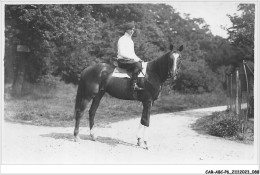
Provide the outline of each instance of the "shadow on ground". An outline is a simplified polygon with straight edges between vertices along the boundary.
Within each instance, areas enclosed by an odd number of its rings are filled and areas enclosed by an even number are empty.
[[[109,145],[112,146],[122,145],[127,146],[136,147],[136,145],[131,143],[126,142],[121,140],[109,137],[106,137],[98,136],[96,140],[96,142],[104,143]],[[47,137],[52,138],[58,140],[65,140],[74,142],[74,136],[72,134],[68,133],[57,133],[53,132],[49,134],[44,134],[40,136],[45,137]],[[92,141],[94,142],[90,136],[91,135],[85,135],[79,134],[81,140],[87,140]]]

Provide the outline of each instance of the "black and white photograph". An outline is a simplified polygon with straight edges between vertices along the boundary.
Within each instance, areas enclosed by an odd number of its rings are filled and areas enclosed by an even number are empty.
[[[130,174],[134,173],[183,174],[259,174],[259,95],[256,90],[259,86],[259,26],[259,1],[92,1],[49,1],[1,0],[1,7],[1,173],[40,173],[111,173]],[[65,168],[51,169],[44,167],[50,165],[55,165]],[[78,165],[86,167],[73,172],[73,167]],[[27,168],[34,165],[40,168]]]

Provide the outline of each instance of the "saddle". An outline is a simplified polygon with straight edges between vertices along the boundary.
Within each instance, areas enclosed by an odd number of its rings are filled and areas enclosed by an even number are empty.
[[[123,68],[116,67],[113,72],[112,75],[112,77],[125,78],[130,78],[131,76],[131,72],[130,72],[125,69],[121,69]],[[149,62],[142,62],[142,72],[139,73],[138,77],[144,77],[145,73],[146,75],[147,63]]]

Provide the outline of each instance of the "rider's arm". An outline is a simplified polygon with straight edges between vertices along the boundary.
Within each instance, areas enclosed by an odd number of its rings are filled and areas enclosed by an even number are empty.
[[[134,51],[134,43],[131,41],[123,39],[119,39],[118,44],[118,55],[121,57],[129,59],[132,59],[136,61],[141,61],[141,59],[137,56],[136,55]]]

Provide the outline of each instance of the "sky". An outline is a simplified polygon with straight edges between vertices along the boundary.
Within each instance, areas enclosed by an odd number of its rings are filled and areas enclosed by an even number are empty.
[[[239,3],[231,2],[194,2],[196,1],[191,2],[187,2],[187,1],[182,2],[178,1],[180,2],[167,2],[167,4],[171,5],[176,11],[180,13],[182,17],[184,17],[183,13],[190,14],[191,19],[192,18],[202,18],[205,20],[206,24],[210,25],[210,29],[213,35],[218,35],[224,38],[228,38],[227,32],[223,29],[221,29],[221,26],[227,27],[227,28],[232,26],[231,22],[227,16],[227,14],[229,14],[233,17],[234,13],[239,14],[241,14],[237,11],[237,7]]]

